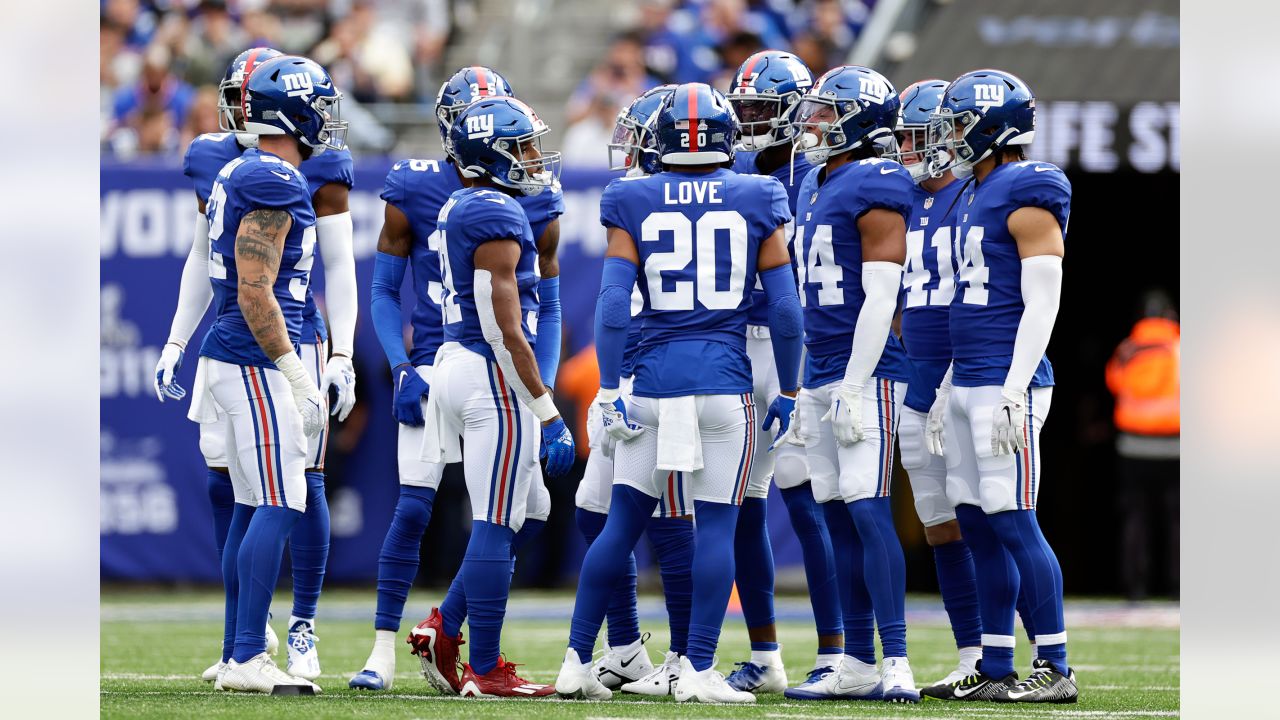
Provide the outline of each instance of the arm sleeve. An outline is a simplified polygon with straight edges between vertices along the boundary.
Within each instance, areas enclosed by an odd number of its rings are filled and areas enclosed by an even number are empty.
[[[530,388],[526,387],[516,368],[512,354],[506,345],[504,334],[497,320],[492,297],[492,274],[487,270],[476,269],[474,273],[474,293],[477,313],[483,336],[493,352],[497,363],[520,401],[532,410],[543,421],[550,419],[541,416],[534,405],[535,397],[534,392],[539,391],[537,400],[545,396],[549,397],[549,393],[543,392],[543,388]]]
[[[379,252],[376,255],[370,297],[370,311],[376,335],[392,368],[409,363],[404,342],[400,292],[408,262],[405,258]]]
[[[352,356],[356,321],[358,313],[358,300],[353,243],[353,226],[350,211],[316,219],[317,238],[323,259],[332,349],[334,354]]]
[[[172,322],[168,342],[173,343],[185,348],[195,330],[208,308],[213,296],[212,286],[209,279],[208,262],[209,241],[208,236],[208,220],[204,214],[196,214],[192,246],[182,271],[177,305]]]
[[[1051,336],[1059,305],[1062,280],[1062,258],[1054,255],[1043,255],[1022,259],[1021,286],[1024,308],[1015,339],[1013,358],[1004,383],[1004,389],[1021,393],[1026,391],[1034,373],[1044,355]]]
[[[539,313],[537,321],[537,338],[534,350],[541,377],[545,386],[554,387],[559,367],[562,338],[562,313],[559,294],[560,277],[542,278],[539,287]]]
[[[607,256],[604,263],[600,293],[596,309],[594,326],[597,358],[600,369],[600,386],[605,389],[616,390],[619,384],[631,320],[631,297],[638,273],[638,267],[627,259]]]
[[[857,318],[850,356],[843,383],[864,387],[878,364],[886,343],[896,308],[897,293],[901,282],[902,266],[893,262],[878,261],[864,263],[862,267],[862,283],[866,298]]]
[[[769,304],[769,319],[770,335],[780,389],[790,392],[797,390],[800,364],[803,346],[803,323],[797,288],[790,264],[764,271],[760,276]]]

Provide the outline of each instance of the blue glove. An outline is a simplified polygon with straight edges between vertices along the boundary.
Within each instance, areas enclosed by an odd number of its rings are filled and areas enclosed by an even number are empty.
[[[175,343],[166,343],[162,351],[160,358],[156,367],[154,388],[158,398],[162,403],[166,398],[180,400],[186,396],[186,390],[179,385],[175,379],[176,372],[180,369],[184,356],[184,349]]]
[[[788,443],[803,446],[803,442],[800,438],[800,424],[796,409],[796,399],[780,394],[774,398],[769,407],[762,425],[762,430],[770,431],[775,423],[779,425],[775,439],[767,451],[772,452],[781,444]]]
[[[554,478],[566,474],[572,466],[575,452],[574,440],[563,419],[558,416],[548,424],[542,426],[542,439],[540,453],[540,458],[546,460],[546,470],[549,476]]]
[[[416,427],[424,425],[424,417],[420,401],[429,394],[429,386],[410,364],[403,364],[396,367],[394,380],[395,390],[393,401],[393,415],[399,423]]]

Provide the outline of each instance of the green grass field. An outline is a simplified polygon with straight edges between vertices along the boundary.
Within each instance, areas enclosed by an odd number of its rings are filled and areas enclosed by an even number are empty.
[[[324,674],[319,681],[325,693],[314,698],[283,698],[215,692],[197,676],[216,658],[221,636],[220,593],[103,591],[101,628],[101,715],[106,718],[255,718],[471,718],[703,718],[908,717],[937,718],[1129,718],[1178,717],[1179,707],[1179,636],[1176,604],[1156,604],[1133,608],[1117,603],[1068,602],[1071,658],[1082,687],[1078,705],[1034,707],[975,703],[957,704],[928,700],[912,707],[876,703],[805,703],[789,701],[779,695],[763,696],[755,706],[677,705],[671,697],[656,700],[620,695],[605,703],[541,700],[466,700],[438,696],[418,674],[418,660],[402,645],[394,690],[379,695],[348,690],[346,681],[360,669],[371,647],[374,594],[370,592],[326,591],[317,628]],[[572,596],[516,592],[504,631],[503,648],[509,660],[522,663],[521,674],[532,681],[554,682],[567,640]],[[954,644],[935,598],[910,598],[908,607],[909,645],[913,669],[920,684],[939,678],[954,666]],[[798,598],[779,601],[780,633],[788,673],[793,685],[811,668],[815,641],[811,624],[802,621],[803,606]],[[729,617],[722,637],[719,670],[728,673],[734,661],[747,658],[747,638],[738,616]],[[642,599],[642,626],[651,633],[650,657],[658,660],[666,646],[665,618],[653,598]],[[410,616],[416,620],[440,594],[418,591],[410,599]],[[274,605],[275,625],[282,638],[289,605],[286,592],[279,594]],[[1018,672],[1024,674],[1030,663],[1025,643],[1017,651]],[[413,624],[406,618],[402,634]]]

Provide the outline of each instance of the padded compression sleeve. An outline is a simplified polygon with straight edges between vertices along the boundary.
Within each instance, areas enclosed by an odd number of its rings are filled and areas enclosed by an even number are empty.
[[[208,260],[209,245],[207,216],[199,212],[196,217],[192,245],[181,275],[178,301],[172,321],[168,342],[185,348],[208,308],[213,296],[212,284],[209,279]]]
[[[768,313],[771,341],[781,390],[790,392],[798,389],[798,378],[803,346],[803,322],[797,287],[791,266],[787,264],[760,273],[760,278],[769,302]]]
[[[560,360],[562,337],[562,313],[560,301],[560,277],[543,278],[539,285],[539,295],[540,301],[536,332],[537,338],[534,348],[535,355],[543,383],[548,387],[554,387]]]
[[[404,343],[400,291],[408,263],[408,258],[376,252],[370,298],[370,311],[377,337],[392,368],[409,363]]]
[[[897,304],[897,299],[902,277],[902,266],[894,262],[878,261],[862,263],[862,280],[865,299],[856,323],[851,352],[843,382],[847,385],[864,387],[878,364],[888,337]]]
[[[333,354],[351,357],[353,352],[355,326],[358,313],[358,297],[353,244],[353,226],[350,211],[317,218],[316,223],[317,238],[323,259],[326,284],[326,296],[329,319],[330,342]]]
[[[504,334],[498,322],[492,296],[493,288],[493,277],[490,271],[477,268],[474,272],[473,283],[477,315],[480,322],[483,336],[494,354],[497,363],[506,377],[508,385],[514,390],[521,403],[531,408],[541,421],[545,422],[548,418],[541,415],[538,408],[534,406],[535,397],[534,390],[538,392],[537,399],[551,396],[542,388],[531,388],[526,387],[516,368],[512,354],[506,345]]]
[[[1061,256],[1043,255],[1022,259],[1021,290],[1025,307],[1020,320],[1016,336],[1012,361],[1004,383],[1004,389],[1021,393],[1026,392],[1035,371],[1044,355],[1051,336],[1059,305],[1063,273]]]
[[[631,320],[631,293],[636,281],[638,269],[634,263],[623,258],[607,257],[604,262],[601,285],[595,316],[595,334],[597,358],[600,369],[600,384],[602,389],[617,390],[619,383]]]

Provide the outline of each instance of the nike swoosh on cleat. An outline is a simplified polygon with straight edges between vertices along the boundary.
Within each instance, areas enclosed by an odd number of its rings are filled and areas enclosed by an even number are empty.
[[[1010,691],[1007,696],[1012,700],[1017,700],[1027,696],[1036,693],[1035,689],[1030,691],[1022,692],[1018,692]]]
[[[626,668],[640,655],[637,653],[632,656],[626,660],[619,663],[622,668]]]
[[[953,694],[958,698],[963,698],[987,686],[987,683],[982,683],[966,691],[958,687],[954,690]]]

